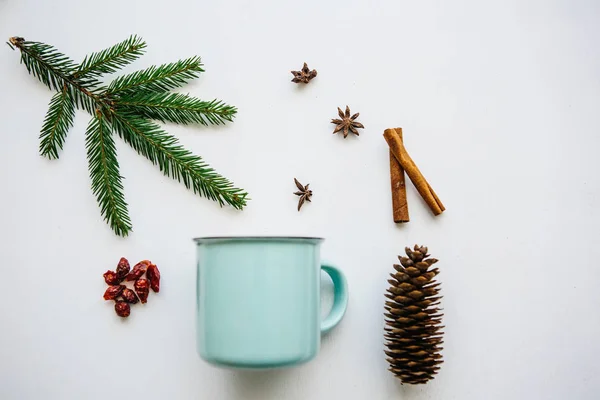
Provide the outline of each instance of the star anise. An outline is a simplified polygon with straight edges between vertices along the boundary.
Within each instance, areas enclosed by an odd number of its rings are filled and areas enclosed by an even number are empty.
[[[295,183],[299,191],[293,193],[296,195],[301,197],[300,198],[298,204],[298,210],[299,212],[301,208],[305,201],[311,202],[312,190],[309,190],[309,183],[305,186],[303,186],[295,177],[294,179]]]
[[[308,67],[306,62],[305,62],[302,69],[299,71],[291,71],[291,72],[294,76],[294,77],[291,82],[298,83],[303,83],[307,84],[312,79],[317,76],[317,71],[313,69],[311,72]]]
[[[335,130],[334,128],[333,134],[342,131],[345,139],[348,135],[349,131],[353,133],[358,136],[359,134],[356,128],[360,128],[365,129],[362,123],[355,121],[355,119],[359,116],[359,112],[351,116],[350,115],[350,110],[348,106],[346,106],[345,113],[338,107],[338,113],[341,119],[332,119],[331,123],[337,124]]]

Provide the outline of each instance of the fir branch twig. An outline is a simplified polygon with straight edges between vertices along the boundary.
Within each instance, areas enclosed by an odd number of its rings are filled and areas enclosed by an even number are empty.
[[[97,199],[102,214],[105,220],[118,235],[126,237],[132,228],[124,196],[114,140],[111,135],[110,127],[102,113],[98,109],[90,122],[86,132],[86,145],[90,176],[92,181],[92,190]]]
[[[36,77],[50,89],[60,91],[66,83],[66,78],[71,70],[75,68],[76,64],[66,56],[58,51],[52,46],[37,42],[29,42],[22,38],[18,37],[10,37],[9,42],[21,51],[21,60],[30,74]]]
[[[113,115],[112,124],[119,136],[140,154],[144,156],[159,168],[166,175],[182,183],[194,192],[217,202],[222,206],[226,203],[237,209],[242,209],[246,204],[247,194],[240,189],[235,188],[231,182],[217,173],[200,157],[191,153],[180,145],[177,139],[167,133],[154,123],[133,114],[122,114],[117,112]]]
[[[91,113],[100,105],[100,101],[99,96],[93,93],[93,88],[99,83],[95,80],[78,80],[70,75],[76,66],[74,62],[51,46],[43,43],[25,41],[25,39],[18,37],[11,37],[9,40],[12,45],[20,50],[21,54],[21,61],[26,67],[29,73],[37,78],[50,89],[60,91],[66,87],[77,108],[82,108]]]
[[[52,97],[41,131],[40,138],[40,146],[39,150],[41,155],[56,160],[59,156],[59,152],[62,148],[68,131],[72,126],[75,113],[75,107],[66,86],[63,86],[63,89]]]
[[[156,120],[163,122],[172,122],[182,124],[198,123],[204,125],[214,124],[215,125],[224,124],[226,120],[231,122],[238,109],[217,100],[208,101],[202,101],[185,94],[177,93],[148,93],[142,92],[119,99],[119,104],[128,111],[146,118]]]
[[[106,93],[110,96],[117,95],[124,96],[131,93],[140,91],[153,92],[165,92],[172,89],[183,86],[188,81],[198,77],[200,72],[204,72],[200,58],[195,56],[190,58],[172,63],[155,66],[116,78],[109,86]]]
[[[82,78],[88,76],[93,76],[98,77],[103,74],[112,73],[134,61],[142,55],[143,55],[146,44],[142,39],[134,35],[123,41],[111,47],[85,57],[81,64],[77,68],[73,74],[73,78]]]

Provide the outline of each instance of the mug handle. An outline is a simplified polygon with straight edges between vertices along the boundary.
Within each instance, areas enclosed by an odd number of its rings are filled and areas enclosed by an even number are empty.
[[[348,302],[348,289],[346,279],[343,273],[338,268],[328,265],[322,265],[321,269],[329,275],[333,282],[334,288],[334,299],[332,308],[326,318],[321,322],[321,334],[324,334],[328,332],[340,322],[345,314]]]

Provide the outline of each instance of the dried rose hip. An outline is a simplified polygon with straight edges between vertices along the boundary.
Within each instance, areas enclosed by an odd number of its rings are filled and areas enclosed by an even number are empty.
[[[131,304],[135,304],[139,301],[137,296],[134,291],[128,288],[124,289],[121,295],[124,301]]]
[[[147,269],[146,273],[147,277],[150,281],[150,285],[153,291],[157,293],[159,292],[160,284],[160,273],[156,265],[152,264],[150,264]]]
[[[109,270],[103,274],[105,281],[108,285],[117,285],[121,282],[119,279],[117,275],[118,274],[113,271]]]
[[[130,305],[127,303],[123,301],[117,301],[115,304],[115,311],[117,315],[124,318],[129,316],[130,314]]]
[[[123,281],[128,274],[130,270],[130,265],[127,259],[123,257],[122,257],[119,262],[116,269],[116,273],[118,277],[119,281],[119,283]]]
[[[125,285],[120,285],[116,286],[109,286],[106,290],[103,296],[105,300],[112,300],[119,296],[123,292],[126,287]]]
[[[141,302],[142,303],[146,303],[148,298],[149,292],[150,287],[148,279],[142,278],[143,279],[138,279],[134,284],[134,288]]]
[[[126,280],[129,281],[134,281],[138,279],[145,273],[147,268],[151,263],[149,260],[143,260],[134,266],[132,271],[127,275]]]

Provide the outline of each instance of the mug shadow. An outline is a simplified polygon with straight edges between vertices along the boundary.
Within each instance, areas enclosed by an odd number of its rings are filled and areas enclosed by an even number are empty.
[[[287,386],[282,383],[290,378],[293,374],[293,368],[279,368],[281,369],[258,370],[233,370],[229,372],[229,381],[231,385],[232,391],[235,396],[234,399],[255,400],[264,400],[279,397],[277,394],[281,395],[281,388]]]

